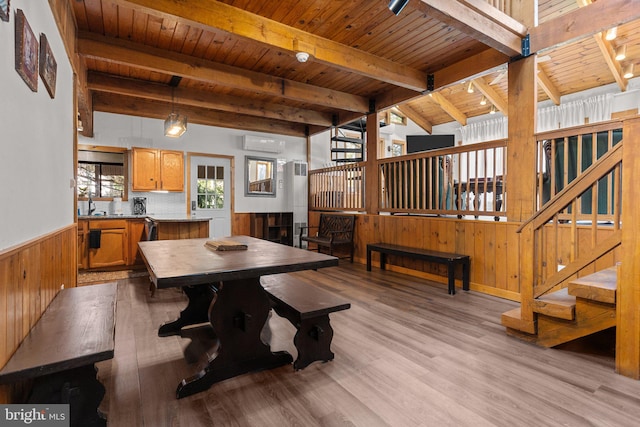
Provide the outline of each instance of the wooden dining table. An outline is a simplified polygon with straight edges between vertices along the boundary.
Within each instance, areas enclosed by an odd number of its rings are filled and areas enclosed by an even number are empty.
[[[267,321],[271,307],[268,297],[260,282],[262,276],[303,270],[318,269],[338,265],[338,258],[324,254],[305,250],[246,236],[229,236],[223,240],[246,245],[247,249],[220,251],[204,246],[208,239],[162,240],[139,242],[140,251],[149,272],[151,280],[156,289],[181,287],[188,299],[186,308],[182,310],[176,320],[163,324],[158,331],[159,336],[181,335],[190,325],[205,324],[217,342],[217,349],[208,359],[205,367],[193,376],[182,380],[176,390],[177,399],[208,389],[214,383],[249,372],[275,368],[292,362],[292,356],[285,351],[272,352],[269,344],[262,340],[261,333]]]

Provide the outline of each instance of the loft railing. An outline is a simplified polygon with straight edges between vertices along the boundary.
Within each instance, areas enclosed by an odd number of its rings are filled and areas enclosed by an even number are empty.
[[[617,144],[611,145],[609,150],[559,191],[533,216],[521,225],[517,232],[522,232],[530,226],[532,231],[533,265],[533,290],[532,295],[521,294],[524,308],[526,298],[536,298],[550,291],[563,286],[564,282],[601,257],[615,249],[621,242],[621,199],[622,139]],[[605,215],[600,214],[596,201],[604,179],[607,198],[611,197],[611,206]],[[591,213],[587,216],[580,208],[587,194],[591,195]]]
[[[507,15],[511,15],[512,6],[511,4],[511,0],[486,0],[489,4],[503,12],[507,14]]]
[[[364,210],[364,189],[365,163],[349,163],[337,166],[310,171],[309,176],[309,210],[339,210],[360,211]]]
[[[410,155],[382,159],[378,160],[380,183],[380,195],[379,206],[381,212],[450,215],[462,216],[466,215],[499,217],[506,216],[506,139],[451,148],[423,152]]]

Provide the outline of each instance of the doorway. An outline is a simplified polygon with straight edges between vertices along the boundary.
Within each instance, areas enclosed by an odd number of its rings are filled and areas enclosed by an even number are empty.
[[[233,195],[232,190],[232,157],[201,154],[194,155],[188,154],[189,178],[188,210],[194,218],[210,218],[209,233],[210,238],[218,238],[231,235],[231,215]]]

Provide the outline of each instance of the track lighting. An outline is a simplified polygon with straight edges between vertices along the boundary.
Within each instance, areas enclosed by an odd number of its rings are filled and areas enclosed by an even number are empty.
[[[605,34],[605,39],[609,41],[614,40],[617,36],[617,27],[613,27],[609,29],[608,29]]]
[[[483,106],[486,105],[487,101],[486,97],[484,95],[481,99],[480,104],[481,105]]]
[[[408,3],[409,0],[391,0],[389,3],[388,8],[397,16],[403,9]]]
[[[467,88],[467,92],[470,93],[474,93],[474,89],[472,81],[470,81]]]
[[[619,61],[621,61],[625,59],[626,57],[626,45],[621,45],[615,49],[615,59]]]
[[[634,75],[634,65],[633,63],[629,63],[623,70],[623,77],[627,79],[629,79],[633,77]]]
[[[492,105],[490,110],[489,114],[494,114],[496,113],[496,109],[495,105]]]

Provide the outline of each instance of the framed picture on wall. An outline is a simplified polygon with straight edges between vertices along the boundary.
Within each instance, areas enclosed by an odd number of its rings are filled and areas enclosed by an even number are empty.
[[[37,92],[38,74],[38,41],[30,27],[22,10],[17,9],[15,19],[15,67],[18,73],[23,79],[32,91]]]
[[[9,21],[9,4],[10,0],[0,0],[0,20],[7,22]]]
[[[40,37],[39,73],[46,88],[51,98],[55,98],[57,67],[57,63],[54,56],[45,34],[41,34]]]

